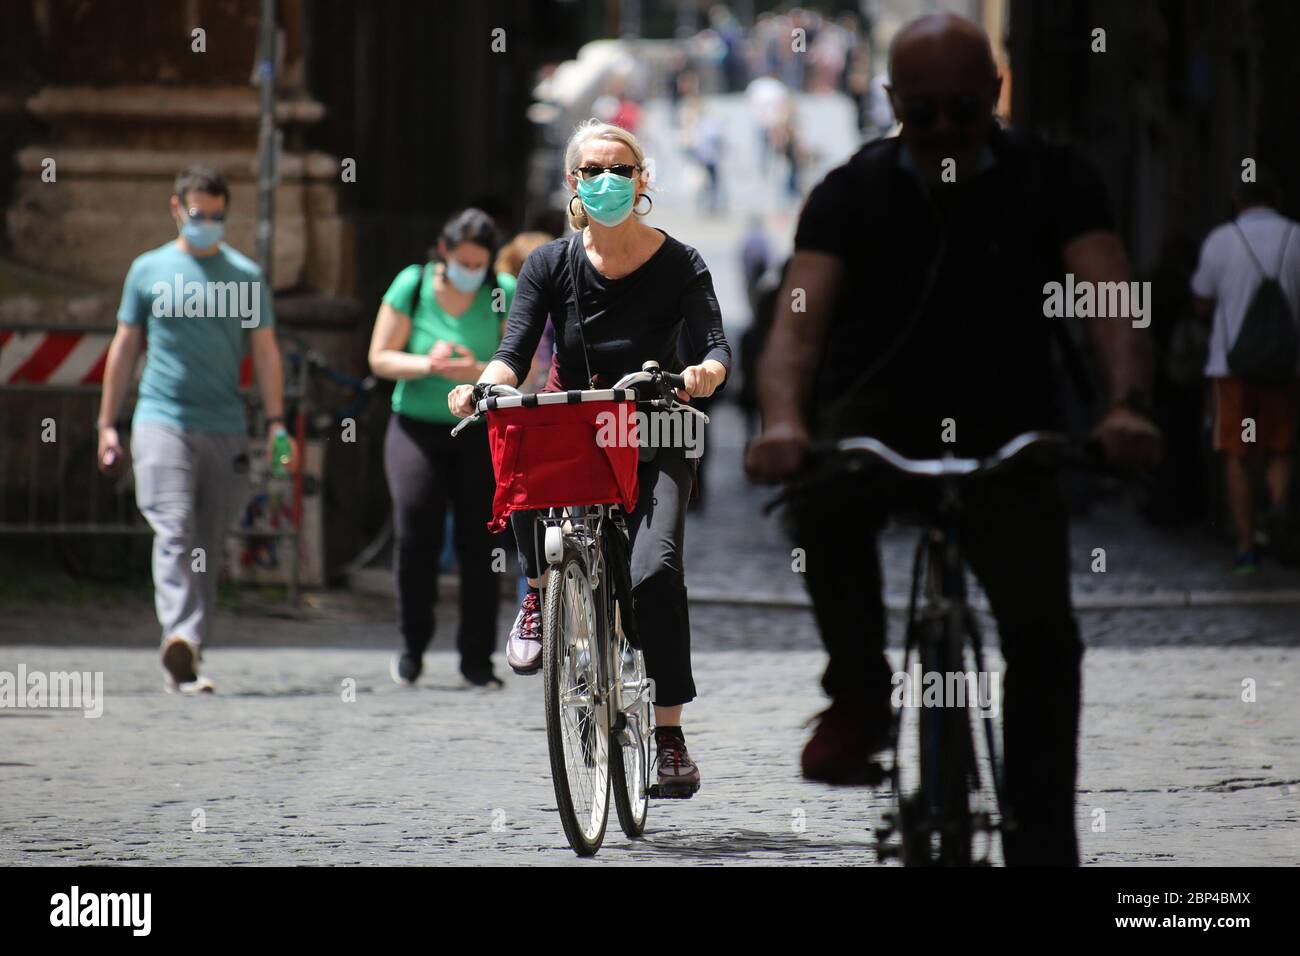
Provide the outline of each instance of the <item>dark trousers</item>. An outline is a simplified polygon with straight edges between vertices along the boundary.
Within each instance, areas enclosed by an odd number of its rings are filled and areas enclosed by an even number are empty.
[[[683,447],[654,448],[654,457],[638,465],[638,500],[636,508],[626,516],[631,542],[631,577],[637,624],[646,663],[647,676],[654,682],[654,704],[667,707],[687,703],[696,697],[690,658],[690,633],[686,587],[684,581],[683,548],[686,513],[695,471],[694,459],[686,459]],[[520,561],[526,576],[535,580],[540,576],[542,543],[535,520],[536,511],[517,511],[510,516],[516,539],[520,544]]]
[[[434,636],[439,558],[443,547],[448,502],[453,506],[454,542],[460,579],[458,646],[463,674],[479,677],[491,673],[491,655],[495,647],[501,578],[493,568],[492,539],[485,525],[491,518],[494,476],[484,428],[468,429],[452,439],[449,424],[423,422],[395,413],[391,416],[385,440],[385,468],[394,509],[394,567],[399,627],[408,654],[421,655]]]
[[[1083,648],[1070,600],[1067,511],[1058,473],[1024,469],[969,486],[963,493],[965,508],[958,532],[964,556],[985,590],[998,625],[1003,659],[1003,739],[1007,808],[1020,826],[1003,840],[1007,864],[1078,865],[1074,812]],[[822,684],[832,699],[863,701],[883,713],[888,707],[892,673],[884,655],[886,624],[877,536],[888,515],[880,497],[846,481],[842,488],[829,488],[791,512],[794,542],[806,551],[806,585],[830,660]]]

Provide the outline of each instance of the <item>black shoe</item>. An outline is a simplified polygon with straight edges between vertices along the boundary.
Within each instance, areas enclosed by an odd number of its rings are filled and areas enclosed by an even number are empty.
[[[390,674],[396,684],[408,686],[413,686],[418,680],[422,672],[422,656],[416,656],[409,653],[404,653],[392,659],[390,666]]]
[[[1272,508],[1268,520],[1268,551],[1279,565],[1290,568],[1300,567],[1300,527],[1289,520],[1288,509],[1284,506]]]
[[[500,690],[504,688],[504,682],[489,670],[484,673],[462,671],[462,676],[466,683],[471,687],[489,690]]]

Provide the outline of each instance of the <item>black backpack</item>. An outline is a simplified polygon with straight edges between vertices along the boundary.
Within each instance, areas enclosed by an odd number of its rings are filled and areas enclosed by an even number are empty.
[[[1232,375],[1251,385],[1283,385],[1296,379],[1300,340],[1292,310],[1279,281],[1293,227],[1289,229],[1284,238],[1276,276],[1268,276],[1238,224],[1234,222],[1234,227],[1261,274],[1261,282],[1250,300],[1237,335],[1227,356],[1228,366]]]

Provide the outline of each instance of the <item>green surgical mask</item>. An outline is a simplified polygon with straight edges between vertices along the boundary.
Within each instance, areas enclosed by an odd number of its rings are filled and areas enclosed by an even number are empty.
[[[596,222],[608,227],[618,226],[632,214],[636,193],[636,180],[606,172],[589,181],[577,180],[577,193],[589,216]]]

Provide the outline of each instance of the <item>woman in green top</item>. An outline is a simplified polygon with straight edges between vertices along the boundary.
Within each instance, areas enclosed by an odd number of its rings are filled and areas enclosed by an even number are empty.
[[[385,466],[393,507],[395,538],[394,567],[399,623],[405,647],[391,669],[396,682],[414,684],[421,672],[423,653],[433,635],[439,557],[442,551],[448,502],[453,506],[455,547],[460,575],[460,622],[458,638],[462,675],[476,686],[501,687],[492,670],[491,655],[495,648],[500,579],[493,569],[488,524],[495,482],[484,429],[470,430],[452,440],[449,429],[459,420],[448,411],[447,394],[458,383],[475,382],[498,345],[515,288],[513,276],[489,272],[500,242],[490,218],[478,209],[466,209],[445,225],[429,265],[408,267],[397,276],[383,298],[371,340],[368,360],[375,375],[396,381],[385,445]]]

